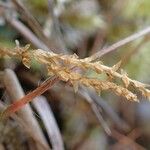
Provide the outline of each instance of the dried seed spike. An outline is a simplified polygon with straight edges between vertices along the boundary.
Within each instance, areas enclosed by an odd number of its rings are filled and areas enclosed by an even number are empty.
[[[149,97],[150,97],[150,90],[146,89],[146,85],[140,82],[133,80],[128,77],[126,73],[118,73],[117,71],[120,67],[121,62],[118,63],[112,67],[109,67],[102,64],[98,61],[94,62],[88,62],[88,59],[79,59],[77,56],[69,55],[56,54],[52,52],[47,52],[41,49],[28,51],[29,47],[29,45],[24,46],[26,47],[17,47],[12,50],[8,49],[0,49],[1,54],[3,54],[3,56],[8,56],[12,57],[21,58],[25,66],[29,68],[31,59],[33,56],[38,63],[43,64],[49,68],[48,72],[52,72],[53,74],[57,76],[63,81],[78,82],[85,85],[85,86],[94,88],[96,91],[107,90],[111,90],[118,95],[126,97],[128,99],[136,100],[137,98],[132,92],[127,89],[130,83],[131,84],[138,90],[142,92],[144,96]],[[108,79],[104,81],[103,81],[96,79],[95,78],[91,80],[91,78],[85,75],[83,77],[83,74],[89,69],[95,71],[93,72],[108,74],[109,77],[121,79],[124,83],[125,87],[120,86],[122,85],[116,85],[115,81],[111,80],[109,83]],[[78,71],[79,72],[75,72],[72,68],[80,68],[78,69],[83,71],[82,72]],[[65,62],[66,60],[67,64]],[[77,87],[74,88],[77,89]]]

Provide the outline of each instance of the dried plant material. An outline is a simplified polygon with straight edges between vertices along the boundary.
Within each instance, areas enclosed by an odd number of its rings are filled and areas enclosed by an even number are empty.
[[[52,77],[54,78],[50,79],[47,80],[43,83],[37,88],[33,91],[28,94],[19,100],[15,102],[6,108],[6,110],[3,110],[5,111],[1,114],[0,119],[5,118],[9,116],[13,113],[17,111],[26,104],[32,100],[37,96],[39,96],[45,92],[47,90],[59,80],[58,77]]]
[[[122,61],[120,61],[112,67],[113,72],[114,71],[118,71],[121,66]]]
[[[128,87],[130,83],[128,79],[128,75],[125,71],[121,70],[121,74],[123,75],[122,80],[126,88],[128,88]]]
[[[24,106],[18,113],[17,115],[24,121],[27,126],[30,126],[32,136],[35,137],[37,136],[38,141],[42,141],[40,142],[42,143],[37,142],[34,138],[33,142],[33,146],[34,144],[35,149],[39,150],[43,150],[43,146],[41,146],[41,143],[47,148],[45,149],[49,149],[48,143],[47,143],[45,138],[35,117],[29,104],[25,105],[27,106],[21,105],[19,106],[22,106],[17,108],[19,109],[23,106]],[[7,92],[7,93],[11,99],[11,100],[13,103],[25,96],[24,92],[21,86],[15,73],[10,69],[5,69],[5,71],[3,73],[3,80],[2,80]],[[14,107],[15,109],[15,106]]]
[[[60,80],[71,83],[75,91],[79,90],[78,89],[78,84],[82,84],[85,86],[90,87],[96,90],[97,93],[104,90],[109,90],[113,91],[116,95],[122,96],[129,100],[138,101],[137,96],[127,89],[128,86],[131,85],[141,92],[143,96],[148,97],[150,97],[150,90],[146,89],[146,85],[137,81],[133,80],[128,77],[126,73],[118,73],[117,71],[120,67],[121,62],[118,63],[112,67],[109,67],[104,65],[99,61],[94,62],[90,62],[90,59],[87,58],[83,59],[79,59],[77,55],[68,55],[56,54],[51,52],[47,52],[41,49],[33,50],[29,50],[29,46],[24,46],[26,47],[19,47],[12,49],[14,50],[5,49],[0,49],[0,54],[1,52],[2,56],[7,56],[21,58],[24,65],[30,68],[30,63],[32,59],[35,59],[38,63],[46,65],[48,72],[48,74],[52,74],[58,77],[59,77]],[[96,78],[91,78],[87,76],[86,75],[87,70],[89,70],[89,69],[99,74],[103,73],[112,78],[121,79],[126,87],[122,87],[122,85],[118,85],[113,81],[109,81],[109,79],[102,81]],[[72,68],[77,68],[83,71],[84,75],[79,72],[73,70]]]

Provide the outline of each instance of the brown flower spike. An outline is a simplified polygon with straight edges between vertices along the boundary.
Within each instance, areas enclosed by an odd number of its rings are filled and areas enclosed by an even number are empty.
[[[122,96],[129,100],[138,101],[137,96],[134,94],[129,90],[128,91],[128,86],[131,85],[141,92],[143,96],[147,97],[148,99],[150,96],[150,90],[146,89],[147,85],[137,81],[130,79],[126,73],[122,71],[119,73],[117,72],[119,68],[121,63],[120,62],[113,66],[114,67],[109,67],[104,65],[99,61],[92,62],[87,58],[83,59],[79,59],[77,55],[68,55],[56,54],[51,52],[47,52],[43,50],[39,49],[35,50],[29,50],[29,45],[28,45],[24,47],[17,47],[11,50],[7,48],[0,49],[0,56],[4,57],[5,56],[20,58],[25,66],[29,68],[31,63],[30,63],[32,59],[35,59],[38,63],[43,64],[47,67],[48,73],[48,74],[52,74],[56,76],[61,80],[67,82],[69,81],[72,85],[73,86],[75,91],[79,90],[78,89],[78,84],[82,84],[87,87],[90,87],[94,89],[99,93],[100,91],[107,90],[111,90],[116,94],[120,96]],[[86,74],[87,70],[91,70],[98,74],[106,74],[109,78],[106,79],[102,81],[102,80],[95,78],[88,77]],[[120,85],[119,85],[111,80],[109,80],[110,78],[111,76],[111,79],[116,78],[121,79],[124,86]],[[82,70],[82,73],[78,71],[77,70]],[[73,69],[76,68],[78,69]]]

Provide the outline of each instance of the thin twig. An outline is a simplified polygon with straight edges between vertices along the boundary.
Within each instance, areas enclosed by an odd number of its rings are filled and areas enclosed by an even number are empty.
[[[145,38],[143,38],[141,42],[138,44],[137,45],[137,46],[130,51],[125,54],[122,58],[121,60],[122,62],[121,63],[121,67],[124,67],[128,62],[133,55],[138,53],[138,52],[141,48],[143,45],[144,44],[149,40],[148,37],[145,36]]]
[[[16,100],[21,99],[25,95],[23,90],[20,84],[16,75],[12,70],[8,69],[6,69],[4,73],[3,80],[4,84],[6,88],[6,90],[8,94],[14,103],[15,103],[19,102]],[[18,113],[19,116],[23,119],[27,126],[30,126],[31,130],[32,128],[32,133],[33,135],[38,137],[42,144],[43,143],[48,150],[49,145],[48,147],[48,145],[40,127],[32,112],[32,111],[31,107],[28,104],[22,108]],[[36,143],[38,150],[42,150],[41,145],[40,145],[37,143]],[[36,132],[36,136],[35,134]]]
[[[81,90],[79,87],[79,91],[75,94],[77,94],[82,97],[85,98],[86,101],[91,105],[92,102],[96,104],[97,104],[98,109],[99,108],[103,108],[102,109],[110,119],[117,127],[118,128],[124,131],[126,131],[130,128],[129,127],[118,115],[105,100],[104,100],[93,91],[92,92],[89,88],[88,91],[85,87],[81,86]],[[20,77],[27,82],[30,82],[36,87],[39,80],[38,78],[38,80],[31,78],[30,77],[28,73],[23,73],[26,74]],[[60,90],[61,89],[64,87],[61,84],[57,84],[56,86],[58,91],[57,90],[58,94]],[[65,87],[65,90],[70,93],[70,92],[74,92],[72,88]],[[53,88],[52,89],[53,91]]]
[[[104,129],[104,130],[109,136],[111,133],[111,131],[108,125],[102,116],[96,104],[93,102],[92,104],[91,102],[91,107],[96,116],[98,120],[101,124]]]
[[[84,86],[81,86],[81,91],[80,89],[79,94],[86,98],[86,99],[90,105],[92,110],[100,123],[106,133],[109,135],[111,134],[111,131],[108,125],[104,119],[103,118],[100,111],[101,107],[98,107],[100,106],[96,104],[90,96],[88,92]]]
[[[90,96],[97,105],[103,109],[103,110],[109,117],[118,128],[125,131],[129,130],[129,125],[117,115],[117,113],[108,105],[106,101],[101,98],[103,97],[98,96],[94,91],[88,90],[88,92]]]
[[[150,26],[136,33],[131,35],[132,36],[128,36],[128,37],[121,40],[116,43],[115,43],[107,48],[103,48],[103,49],[98,51],[98,52],[87,58],[85,59],[90,59],[88,60],[93,61],[99,58],[108,53],[113,51],[122,46],[129,43],[130,42],[131,42],[137,39],[150,33]]]
[[[58,81],[59,81],[59,78],[54,76],[52,77],[54,78],[51,78],[48,80],[44,82],[37,88],[33,91],[26,95],[24,97],[10,105],[11,106],[8,106],[6,110],[3,112],[2,117],[4,117],[4,118],[9,116],[13,113],[17,111],[22,108],[22,107],[33,99],[37,96],[40,96],[42,94],[52,86]]]

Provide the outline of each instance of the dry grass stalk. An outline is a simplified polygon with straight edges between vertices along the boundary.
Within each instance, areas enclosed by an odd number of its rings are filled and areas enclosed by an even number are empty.
[[[5,118],[9,116],[13,113],[17,111],[21,108],[26,104],[32,100],[37,96],[39,96],[49,89],[52,86],[59,80],[58,77],[53,77],[53,78],[46,81],[33,91],[29,93],[20,99],[9,106],[7,107],[1,115],[0,118],[1,119]]]
[[[131,85],[142,93],[142,95],[146,97],[150,97],[150,90],[146,89],[147,85],[137,81],[130,79],[127,74],[122,72],[120,73],[117,72],[119,68],[121,63],[120,62],[112,67],[110,67],[103,65],[100,61],[92,62],[91,61],[91,60],[87,58],[83,59],[79,59],[77,55],[66,55],[56,54],[52,52],[47,52],[43,50],[39,49],[35,50],[29,50],[29,45],[28,45],[24,47],[21,47],[18,46],[11,50],[7,48],[0,49],[0,55],[2,56],[6,56],[20,58],[25,66],[29,68],[30,68],[32,58],[33,59],[35,59],[38,63],[43,64],[47,66],[48,74],[52,74],[56,76],[61,80],[66,82],[70,82],[76,91],[78,90],[78,86],[79,84],[83,84],[85,86],[94,88],[99,94],[100,91],[107,90],[111,90],[116,94],[120,96],[122,96],[129,100],[131,100],[138,101],[137,96],[131,92],[128,88],[129,85]],[[86,74],[87,70],[92,70],[98,74],[105,74],[109,77],[107,79],[103,81],[96,78],[91,78],[76,71],[74,68],[78,68],[85,72]],[[116,85],[118,84],[109,79],[120,79],[124,85],[124,86],[120,85]]]
[[[15,73],[10,69],[5,69],[2,82],[3,81],[7,92],[10,98],[14,103],[18,100],[25,96],[24,92],[21,86]],[[49,149],[48,143],[47,143],[45,138],[39,125],[35,117],[34,116],[31,108],[30,105],[27,105],[21,109],[18,113],[18,116],[21,117],[28,127],[29,125],[31,130],[31,135],[32,133],[35,138],[37,136],[38,141],[41,141],[46,148],[47,149]],[[36,144],[36,148],[37,150],[41,150],[43,149],[43,145],[42,147],[40,143],[35,140],[32,145],[34,144],[34,147]]]

